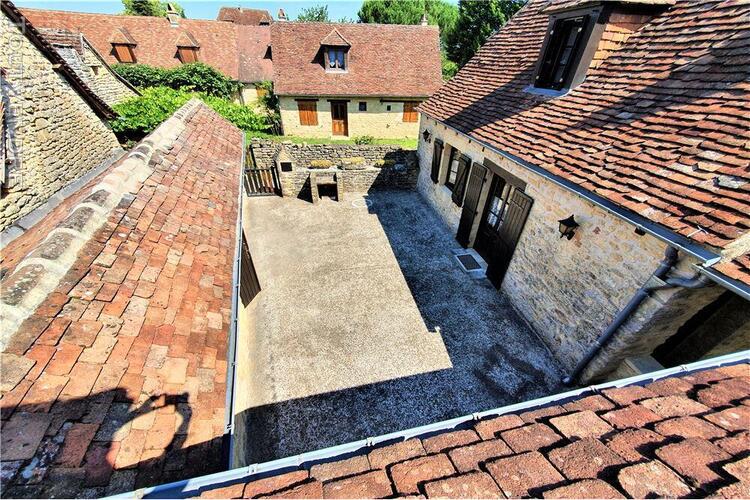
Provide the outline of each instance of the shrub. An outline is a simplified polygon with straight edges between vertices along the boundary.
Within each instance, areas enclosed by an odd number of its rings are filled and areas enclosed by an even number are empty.
[[[360,136],[356,137],[353,139],[355,144],[360,145],[367,145],[374,144],[375,140],[374,136],[366,135],[364,136]]]
[[[239,88],[239,84],[230,79],[214,68],[203,63],[197,62],[179,66],[174,68],[165,69],[142,64],[116,64],[112,66],[114,70],[133,85],[142,89],[152,87],[163,86],[178,90],[190,90],[228,99],[232,97]]]
[[[121,140],[138,140],[152,131],[180,107],[193,97],[198,97],[219,114],[238,127],[245,131],[264,131],[267,126],[264,119],[249,108],[218,97],[172,89],[167,87],[151,87],[143,90],[141,95],[112,106],[119,116],[111,122],[112,128]]]
[[[332,161],[328,160],[311,160],[310,163],[310,167],[313,168],[317,168],[324,169],[332,167],[334,165]]]
[[[389,159],[379,159],[374,162],[374,166],[379,167],[391,167],[395,165],[395,160]]]

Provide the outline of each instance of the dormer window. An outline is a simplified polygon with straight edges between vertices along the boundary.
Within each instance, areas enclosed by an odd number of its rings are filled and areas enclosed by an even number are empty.
[[[346,71],[346,49],[339,47],[328,47],[326,53],[326,71]]]
[[[535,82],[535,87],[559,90],[567,86],[570,80],[571,73],[579,59],[584,44],[587,25],[589,16],[583,15],[570,18],[557,19],[552,23],[552,27],[549,32],[546,46]]]
[[[136,58],[133,50],[134,46],[130,44],[112,43],[113,51],[115,57],[119,63],[128,64],[136,62]]]

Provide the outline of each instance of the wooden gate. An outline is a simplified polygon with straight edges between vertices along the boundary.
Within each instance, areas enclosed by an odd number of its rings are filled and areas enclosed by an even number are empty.
[[[261,288],[244,233],[243,232],[242,237],[240,280],[240,297],[244,306],[247,306],[261,290]]]
[[[278,174],[275,167],[269,168],[249,168],[245,170],[245,185],[247,196],[258,196],[281,195],[281,189]]]
[[[465,248],[468,246],[472,227],[474,223],[476,215],[478,214],[478,204],[487,169],[478,163],[474,163],[472,167],[467,185],[463,208],[458,229],[456,236],[456,240]]]

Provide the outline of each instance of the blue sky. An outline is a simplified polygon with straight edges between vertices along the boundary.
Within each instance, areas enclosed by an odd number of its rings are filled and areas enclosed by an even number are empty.
[[[283,8],[291,19],[296,18],[297,14],[304,8],[316,5],[327,4],[330,18],[335,21],[344,17],[356,19],[362,0],[310,1],[306,0],[249,1],[223,0],[208,1],[201,0],[176,0],[184,7],[188,18],[199,19],[215,19],[220,6],[239,6],[266,9],[275,17],[279,8]],[[118,0],[87,0],[80,1],[60,0],[14,0],[16,6],[85,12],[110,13],[118,13],[122,11],[122,3]]]

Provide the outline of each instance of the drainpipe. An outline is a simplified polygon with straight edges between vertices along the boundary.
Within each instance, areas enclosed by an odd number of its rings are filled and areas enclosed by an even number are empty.
[[[680,278],[667,278],[667,275],[677,262],[678,258],[678,251],[671,246],[667,246],[664,258],[651,276],[657,278],[666,284],[660,285],[647,285],[651,278],[639,288],[625,307],[621,310],[608,327],[595,341],[575,367],[572,373],[562,379],[562,383],[567,386],[573,385],[590,362],[611,339],[617,331],[648,296],[654,291],[678,287],[693,289],[703,288],[710,283],[710,279],[701,273],[690,279]]]

